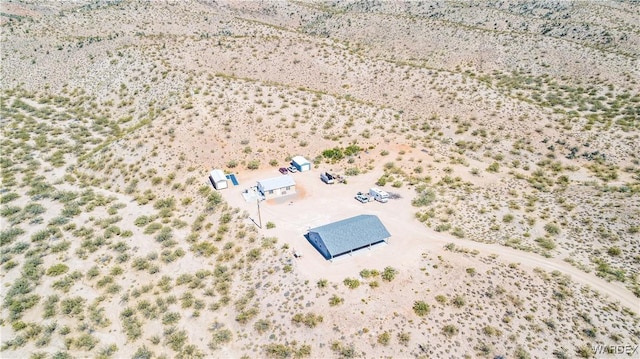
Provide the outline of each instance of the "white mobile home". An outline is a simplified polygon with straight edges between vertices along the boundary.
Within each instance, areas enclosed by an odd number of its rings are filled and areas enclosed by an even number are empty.
[[[257,188],[262,195],[263,195],[265,199],[268,199],[296,193],[295,182],[293,178],[289,175],[280,176],[258,181],[257,184]]]
[[[210,172],[210,173],[209,177],[212,184],[213,184],[214,188],[218,190],[227,188],[228,184],[227,179],[223,171],[219,169],[215,169]]]

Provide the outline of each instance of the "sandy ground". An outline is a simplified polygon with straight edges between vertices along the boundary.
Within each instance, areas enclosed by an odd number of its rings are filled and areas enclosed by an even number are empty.
[[[631,3],[464,4],[404,2],[359,3],[255,2],[21,2],[1,3],[2,49],[2,201],[2,319],[2,358],[67,352],[75,357],[131,357],[142,348],[165,357],[291,357],[300,345],[310,345],[311,357],[521,357],[582,356],[591,356],[593,343],[637,344],[640,304],[636,296],[640,253],[637,121],[631,118],[638,99],[638,13]],[[360,214],[376,214],[392,234],[387,243],[327,262],[304,238],[307,229]],[[239,193],[262,178],[277,176],[285,157],[301,154],[313,159],[327,149],[356,143],[369,151],[295,175],[298,194],[260,203],[261,229],[256,204],[245,202]],[[219,192],[225,202],[208,209],[207,176],[210,167],[233,168],[241,184]],[[401,196],[384,204],[356,202],[354,193],[368,190],[386,171],[393,177],[384,188]],[[355,166],[366,173],[347,178],[348,184],[325,185],[319,178],[320,171],[342,172]],[[419,209],[410,204],[416,193],[411,182],[433,189],[438,199]],[[61,191],[78,194],[89,188],[103,197],[88,201],[53,199]],[[392,282],[360,275],[364,269],[383,270],[386,266],[398,270]],[[308,326],[293,319],[302,314],[323,315],[323,322]],[[12,319],[32,293],[40,296],[34,307]],[[64,312],[71,298],[84,300],[78,314]],[[429,305],[430,313],[421,317],[413,309],[419,300]],[[60,263],[69,267],[65,274],[47,273]],[[170,232],[171,242],[158,239],[159,227]],[[343,281],[357,278],[360,285],[352,290]],[[133,324],[124,320],[125,307],[132,310]],[[43,213],[27,213],[33,204],[42,205]],[[25,230],[13,239],[5,228]],[[249,161],[259,161],[259,170],[247,170]],[[50,230],[55,233],[38,242],[37,235]],[[17,286],[29,271],[29,287]],[[172,198],[168,212],[157,204]],[[30,194],[51,185],[45,196]],[[538,240],[549,240],[551,249],[543,249]],[[274,344],[288,355],[273,354]],[[58,297],[52,308],[44,303]]]
[[[384,189],[401,195],[399,199],[392,199],[385,203],[373,202],[362,204],[353,198],[358,191],[366,191],[375,185],[375,180],[381,175],[381,171],[371,171],[365,174],[347,178],[347,184],[327,185],[318,178],[326,166],[319,165],[317,169],[292,175],[296,181],[297,194],[263,202],[260,207],[263,227],[259,232],[264,236],[274,236],[290,246],[291,252],[298,251],[303,257],[296,260],[296,270],[305,278],[313,282],[323,278],[333,281],[339,281],[345,277],[354,276],[374,263],[379,267],[389,266],[404,269],[414,269],[426,252],[433,256],[443,253],[446,243],[455,243],[465,248],[476,250],[485,255],[495,254],[503,260],[519,264],[528,269],[541,268],[548,271],[558,270],[571,276],[574,281],[586,285],[633,310],[640,309],[638,299],[621,284],[600,279],[586,273],[557,258],[545,258],[537,254],[519,251],[499,245],[469,241],[461,242],[453,236],[433,231],[416,220],[412,210],[411,199],[415,191],[409,187]],[[328,261],[303,237],[309,229],[360,214],[370,214],[378,216],[392,235],[387,244],[360,251]],[[240,193],[260,180],[279,175],[276,168],[254,172],[245,171],[238,175],[240,185],[219,191],[230,205],[246,210],[251,215],[246,224],[253,225],[253,221],[258,222],[257,205],[245,202]],[[277,226],[272,229],[266,229],[266,222],[272,222]]]

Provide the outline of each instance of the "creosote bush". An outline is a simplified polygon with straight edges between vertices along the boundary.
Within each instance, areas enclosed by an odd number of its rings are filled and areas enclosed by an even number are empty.
[[[414,312],[419,316],[424,316],[430,313],[430,305],[423,301],[415,301],[413,307]]]

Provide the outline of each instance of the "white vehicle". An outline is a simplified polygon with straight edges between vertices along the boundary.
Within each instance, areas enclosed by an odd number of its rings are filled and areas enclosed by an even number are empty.
[[[320,176],[320,179],[327,184],[333,184],[334,182],[334,178],[331,174],[327,172],[323,172]]]
[[[386,203],[388,201],[389,195],[388,193],[380,189],[376,188],[371,188],[369,192],[370,196],[374,199],[382,203]]]

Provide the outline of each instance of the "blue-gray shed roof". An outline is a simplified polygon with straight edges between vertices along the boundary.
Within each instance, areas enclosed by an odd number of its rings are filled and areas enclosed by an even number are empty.
[[[308,230],[319,235],[331,256],[336,256],[340,254],[372,244],[378,243],[385,240],[391,236],[387,229],[382,223],[376,215],[359,215],[353,217]]]

